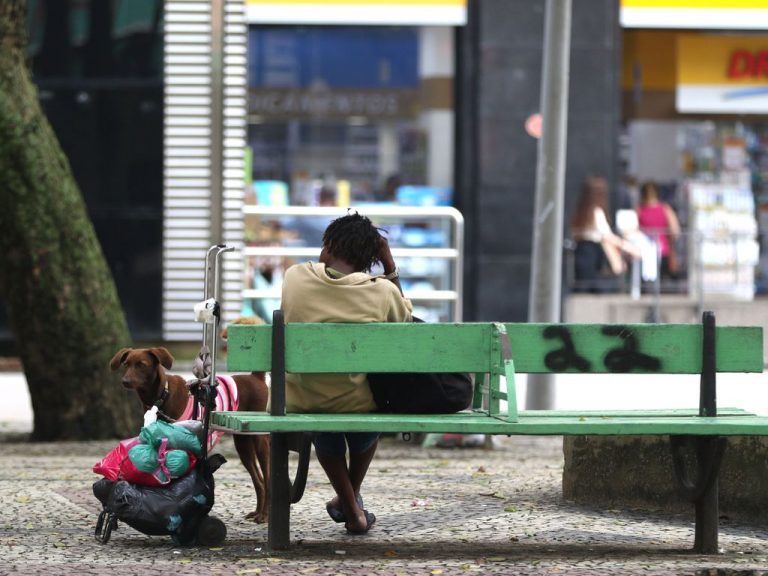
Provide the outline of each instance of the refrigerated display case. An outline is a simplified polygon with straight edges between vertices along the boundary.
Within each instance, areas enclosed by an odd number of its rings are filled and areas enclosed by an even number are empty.
[[[428,322],[443,322],[462,321],[463,244],[464,224],[462,214],[453,207],[419,207],[369,204],[350,208],[364,214],[385,231],[398,266],[404,295],[412,301],[415,315]],[[322,232],[330,221],[348,213],[348,208],[331,207],[269,206],[248,205],[243,208],[244,213],[246,245],[243,250],[244,264],[243,315],[259,315],[269,323],[272,311],[279,306],[283,273],[291,264],[318,259],[321,247]],[[383,272],[374,268],[374,275]]]

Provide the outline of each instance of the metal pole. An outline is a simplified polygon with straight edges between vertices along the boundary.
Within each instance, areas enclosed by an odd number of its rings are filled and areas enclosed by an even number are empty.
[[[533,246],[528,321],[535,322],[556,322],[560,320],[562,277],[562,256],[564,208],[564,178],[565,172],[571,19],[571,0],[547,0],[546,6],[541,91],[542,134],[538,146],[535,207],[533,227]],[[554,393],[554,377],[550,374],[529,375],[526,409],[547,409],[553,407]]]
[[[661,302],[661,277],[662,271],[661,262],[662,256],[658,233],[654,231],[653,236],[654,244],[656,248],[656,277],[654,283],[654,293],[653,308],[651,318],[651,323],[657,323],[661,322],[660,306]]]
[[[211,244],[221,244],[223,236],[223,218],[222,214],[223,200],[223,169],[224,165],[223,154],[224,122],[223,114],[224,92],[224,50],[225,40],[224,36],[225,0],[211,0],[211,132],[210,155],[210,199],[211,203],[210,220]]]

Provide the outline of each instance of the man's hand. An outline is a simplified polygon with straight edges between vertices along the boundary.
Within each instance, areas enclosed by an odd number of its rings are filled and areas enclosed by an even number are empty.
[[[378,257],[384,269],[384,274],[389,274],[395,271],[396,267],[387,239],[383,235],[379,235],[379,248]]]
[[[397,268],[389,246],[388,241],[384,236],[380,234],[379,239],[379,249],[378,256],[384,270],[384,275],[389,275],[396,272]],[[402,296],[403,293],[398,274],[389,280],[396,285]]]

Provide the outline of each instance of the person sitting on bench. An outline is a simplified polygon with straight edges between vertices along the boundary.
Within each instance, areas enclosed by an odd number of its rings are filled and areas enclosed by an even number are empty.
[[[282,309],[286,323],[306,322],[325,323],[409,322],[412,318],[412,303],[403,296],[398,277],[398,272],[387,241],[367,217],[353,212],[331,222],[324,233],[319,263],[309,262],[292,266],[285,272],[282,290]],[[337,494],[325,507],[335,522],[344,522],[346,530],[352,534],[365,534],[376,520],[374,515],[363,508],[360,489],[378,444],[379,433],[317,433],[313,440],[317,457]],[[288,374],[286,378],[286,411],[299,413],[318,412],[350,413],[373,412],[376,406],[365,374]],[[369,272],[378,262],[384,267],[384,276],[373,276]],[[349,448],[349,464],[345,457]]]

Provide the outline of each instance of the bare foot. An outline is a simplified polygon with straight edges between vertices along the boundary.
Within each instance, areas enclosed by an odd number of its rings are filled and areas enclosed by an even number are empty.
[[[360,509],[359,514],[349,515],[353,517],[345,523],[345,527],[348,533],[356,535],[365,534],[369,531],[376,521],[375,515],[365,510]]]
[[[340,500],[338,496],[334,496],[331,500],[326,503],[326,509],[330,517],[337,523],[346,522],[347,518],[342,508]],[[357,493],[356,500],[358,506],[362,511],[363,505],[363,501],[361,496]]]
[[[257,524],[266,523],[268,520],[268,514],[265,512],[260,512],[257,510],[246,514],[245,518],[252,520]]]

